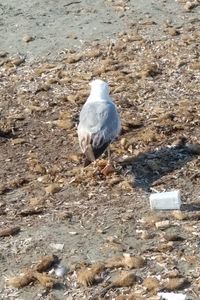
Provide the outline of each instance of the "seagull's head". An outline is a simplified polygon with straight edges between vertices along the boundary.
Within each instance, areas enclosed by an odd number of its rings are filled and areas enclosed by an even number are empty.
[[[105,96],[105,97],[109,95],[109,88],[108,84],[104,81],[100,79],[97,79],[92,81],[88,84],[91,86],[91,94],[96,95],[98,95]]]

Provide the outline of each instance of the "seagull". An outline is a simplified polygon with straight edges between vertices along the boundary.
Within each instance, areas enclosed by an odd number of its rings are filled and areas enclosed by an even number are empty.
[[[121,124],[120,117],[117,110],[116,106],[113,101],[109,94],[109,87],[107,83],[99,79],[97,79],[89,83],[91,87],[91,91],[89,96],[82,108],[79,118],[78,132],[78,136],[80,147],[85,157],[84,167],[88,166],[91,163],[101,156],[107,148],[108,158],[108,163],[105,167],[102,172],[103,174],[107,174],[109,169],[112,168],[111,156],[109,146],[110,143],[119,136],[121,128]]]

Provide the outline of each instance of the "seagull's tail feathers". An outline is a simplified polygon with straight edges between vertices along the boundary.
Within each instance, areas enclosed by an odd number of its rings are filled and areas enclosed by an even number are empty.
[[[83,166],[84,166],[84,168],[91,164],[91,161],[89,159],[85,158]]]
[[[84,154],[85,158],[84,167],[88,166],[89,164],[95,160],[95,157],[93,149],[91,144],[88,144],[86,147]]]
[[[89,146],[91,147],[88,147],[84,154],[85,154],[84,168],[85,167],[87,166],[102,155],[110,143],[111,142],[107,142],[105,143],[99,147],[97,148],[92,147],[92,145]]]

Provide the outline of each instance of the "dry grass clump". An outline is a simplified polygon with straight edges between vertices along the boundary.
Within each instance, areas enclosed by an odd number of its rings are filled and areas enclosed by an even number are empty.
[[[90,286],[96,282],[97,276],[97,275],[105,269],[105,265],[102,263],[95,263],[97,264],[93,264],[90,268],[85,268],[81,269],[78,273],[77,278],[78,283],[84,286]]]
[[[53,286],[58,282],[55,278],[44,273],[41,273],[47,271],[51,266],[57,262],[58,262],[58,258],[56,256],[52,255],[46,255],[48,256],[43,256],[39,262],[33,267],[35,268],[31,268],[28,270],[26,269],[23,273],[18,275],[18,276],[13,277],[9,277],[7,280],[7,285],[16,288],[22,288],[28,285],[36,280],[38,280],[41,285],[46,288],[53,288]]]

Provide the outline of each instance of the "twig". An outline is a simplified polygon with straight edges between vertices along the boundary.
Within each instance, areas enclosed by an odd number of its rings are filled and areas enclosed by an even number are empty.
[[[75,4],[80,4],[81,2],[82,1],[77,1],[75,2],[71,2],[64,5],[64,7],[65,7]]]

